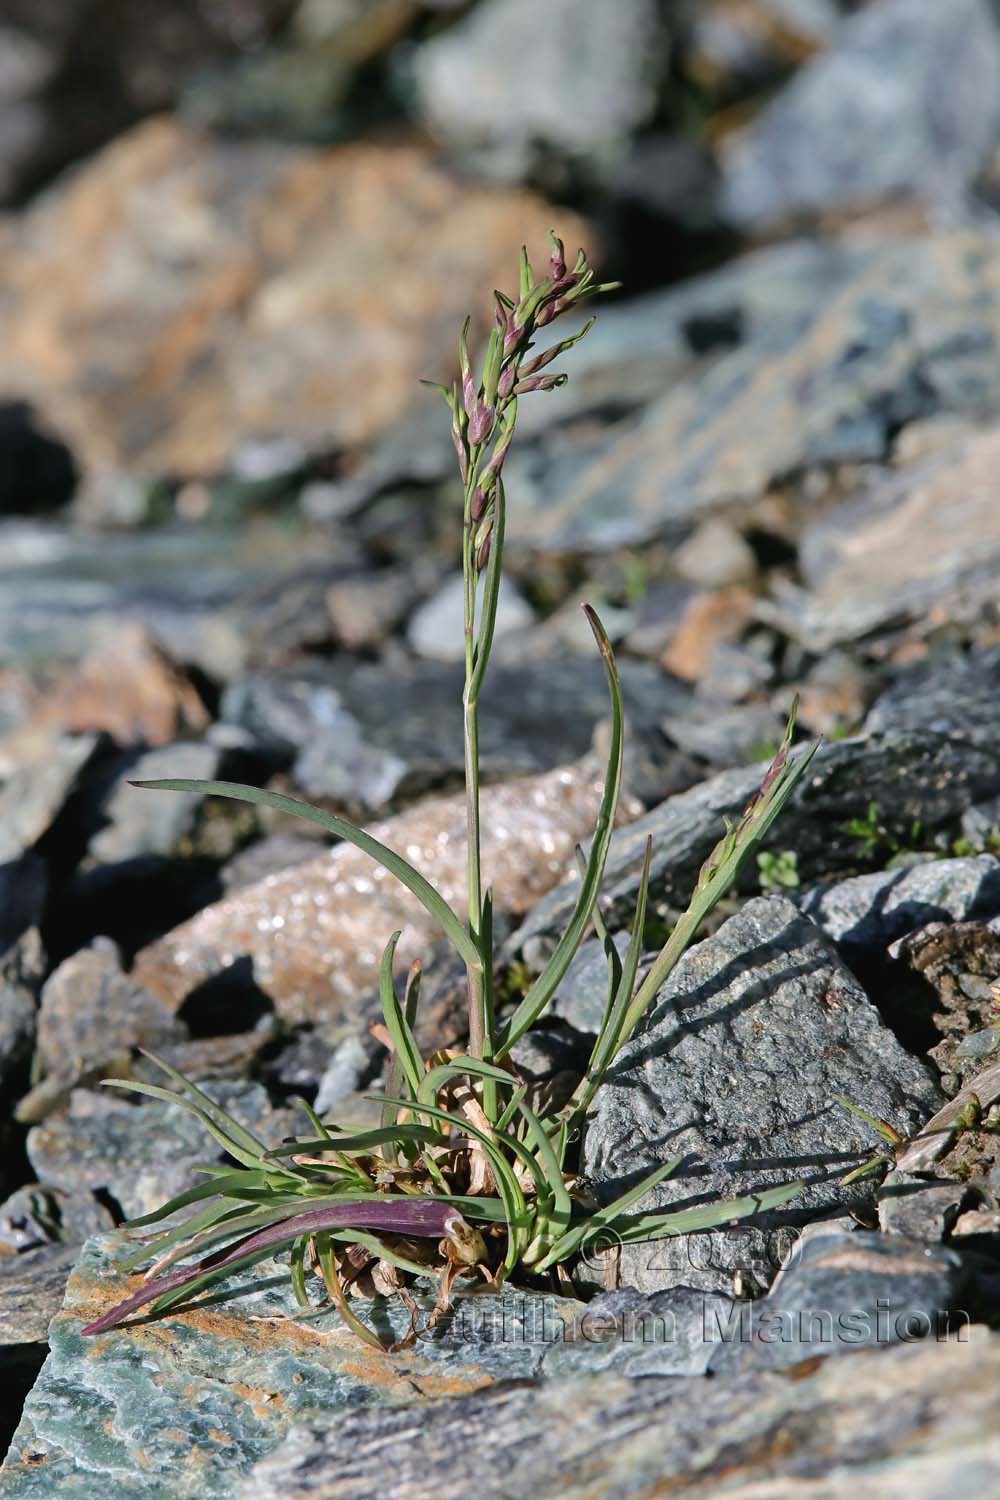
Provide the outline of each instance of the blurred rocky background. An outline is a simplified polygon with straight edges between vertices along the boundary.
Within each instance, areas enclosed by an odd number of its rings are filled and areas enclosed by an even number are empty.
[[[578,603],[596,604],[619,651],[630,731],[623,823],[609,868],[609,923],[624,930],[646,829],[657,833],[650,946],[775,745],[795,693],[804,735],[827,737],[810,783],[745,884],[679,987],[753,963],[798,976],[779,1020],[776,1071],[760,1087],[785,1101],[765,1131],[736,1102],[691,1147],[750,1157],[768,1140],[796,1161],[811,1144],[841,1173],[874,1147],[863,1125],[829,1102],[839,1089],[908,1132],[970,1088],[986,1109],[1000,1093],[1000,877],[1000,4],[993,0],[0,0],[0,1268],[2,1368],[22,1398],[41,1368],[77,1246],[182,1187],[206,1146],[155,1103],[126,1104],[97,1090],[107,1073],[145,1077],[141,1045],[162,1051],[264,1133],[287,1134],[293,1097],[356,1110],[380,1076],[372,977],[385,936],[403,927],[400,955],[428,960],[422,1042],[445,1046],[461,1038],[462,984],[422,917],[345,847],[330,850],[305,826],[214,799],[141,795],[127,784],[142,775],[222,776],[282,788],[376,826],[462,901],[456,482],[446,420],[419,378],[451,380],[462,317],[484,336],[494,287],[510,288],[521,242],[542,259],[550,225],[623,286],[572,358],[566,390],[524,401],[509,468],[509,568],[482,728],[498,926],[512,987],[542,962],[571,897],[573,850],[595,817],[606,695]],[[88,1409],[125,1374],[68,1332],[94,1255],[84,1260],[7,1464],[12,1495],[89,1494],[160,1496],[154,1477],[195,1375],[175,1350],[156,1431],[117,1410],[105,1455],[83,1459]],[[888,1244],[862,1294],[909,1275],[915,1242],[938,1258],[913,1296],[939,1311],[965,1294],[958,1238],[982,1257],[977,1318],[996,1317],[1000,1167],[987,1137],[974,1160],[910,1174],[896,1198],[859,1204],[835,1226]],[[229,1414],[176,1495],[232,1495],[232,1476],[266,1457],[309,1403],[251,1416],[237,1361],[211,1390]],[[714,1087],[698,1069],[658,1116],[636,1122],[610,1092],[585,1147],[597,1183],[627,1136],[634,1166]],[[600,1001],[593,953],[558,1000],[555,1026],[520,1061],[529,1072],[577,1067]],[[939,1462],[981,1488],[998,1413],[959,1377],[965,1447]],[[889,1401],[867,1406],[869,1453],[899,1460],[899,1493],[931,1495]],[[309,1390],[326,1410],[342,1399],[345,1352]],[[676,1270],[627,1274],[645,1296],[672,1295]],[[749,1477],[778,1495],[777,1479],[748,1429]],[[834,1046],[814,1018],[835,991],[845,1030]],[[718,1296],[742,1270],[728,1248],[705,1285]],[[851,1395],[821,1373],[814,1400],[831,1413]],[[359,1493],[418,1495],[379,1476],[358,1478]],[[345,1404],[413,1399],[375,1383]],[[532,1369],[485,1363],[468,1388]],[[296,1494],[293,1439],[274,1485]],[[937,1368],[922,1354],[912,1389],[935,1388]],[[553,1448],[551,1492],[576,1493]],[[843,1211],[816,1189],[808,1219]],[[763,1295],[775,1267],[740,1283]],[[863,1030],[867,1060],[842,1061]],[[268,1378],[287,1396],[283,1353]]]

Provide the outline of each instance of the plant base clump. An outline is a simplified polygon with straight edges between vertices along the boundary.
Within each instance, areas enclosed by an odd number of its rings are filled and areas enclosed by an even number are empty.
[[[457,1277],[497,1287],[507,1277],[554,1277],[569,1288],[573,1262],[597,1239],[649,1240],[701,1230],[777,1207],[800,1191],[798,1181],[749,1196],[665,1212],[641,1213],[635,1206],[681,1163],[668,1160],[611,1204],[594,1204],[576,1173],[577,1144],[584,1119],[610,1066],[643,1020],[671,970],[776,819],[814,752],[790,758],[795,712],[758,792],[706,860],[687,908],[641,983],[637,981],[649,886],[651,845],[647,850],[628,950],[621,959],[600,918],[599,897],[621,785],[624,729],[621,690],[611,645],[595,612],[584,606],[608,677],[612,735],[601,804],[573,915],[551,958],[512,1011],[498,1006],[490,889],[483,882],[480,857],[478,706],[492,647],[504,552],[505,506],[502,469],[514,435],[519,396],[563,385],[566,375],[542,372],[586,334],[590,324],[535,355],[535,338],[550,322],[608,287],[598,285],[582,250],[571,269],[554,235],[547,275],[538,278],[522,249],[518,297],[496,293],[496,316],[478,381],[472,374],[466,322],[459,341],[460,380],[441,391],[449,410],[464,495],[462,526],[465,664],[463,707],[468,850],[468,918],[465,922],[410,862],[349,822],[278,793],[233,783],[167,780],[136,785],[229,797],[298,815],[368,853],[406,886],[435,919],[465,964],[468,1001],[468,1051],[423,1057],[415,1040],[421,966],[413,964],[400,997],[392,975],[398,932],[389,939],[382,961],[379,987],[390,1066],[380,1128],[357,1131],[319,1117],[304,1103],[310,1133],[270,1149],[167,1063],[158,1062],[174,1088],[109,1079],[112,1085],[179,1103],[194,1113],[235,1165],[202,1167],[202,1181],[130,1227],[143,1230],[191,1209],[184,1221],[161,1229],[125,1264],[128,1270],[150,1261],[141,1288],[82,1331],[89,1335],[110,1329],[141,1308],[164,1313],[231,1273],[288,1248],[293,1288],[302,1307],[310,1307],[306,1271],[318,1271],[330,1303],[365,1341],[379,1342],[351,1308],[352,1291],[395,1295],[409,1302],[416,1337],[418,1311],[409,1289],[416,1278],[436,1277],[438,1294],[431,1321],[447,1306]],[[567,1103],[538,1113],[510,1057],[513,1046],[544,1015],[590,928],[602,939],[608,962],[608,1000],[587,1068]]]

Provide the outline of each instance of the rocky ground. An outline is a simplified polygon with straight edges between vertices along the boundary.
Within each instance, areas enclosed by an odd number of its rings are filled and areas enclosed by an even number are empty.
[[[1000,449],[1000,12],[986,0],[749,0],[598,6],[579,30],[579,0],[486,0],[474,7],[392,0],[161,0],[157,25],[136,26],[134,6],[7,4],[0,36],[0,837],[0,1366],[9,1403],[0,1495],[158,1500],[545,1495],[948,1496],[1000,1488]],[[265,1263],[195,1309],[84,1340],[78,1331],[121,1295],[122,1223],[182,1189],[213,1150],[181,1110],[100,1091],[102,1077],[152,1077],[138,1049],[153,1046],[273,1143],[300,1126],[295,1097],[359,1120],[383,1082],[374,981],[386,937],[401,928],[399,959],[426,961],[418,1036],[425,1049],[462,1039],[463,983],[421,908],[354,851],[278,814],[215,799],[136,792],[142,776],[226,777],[293,792],[361,821],[409,855],[460,910],[464,883],[455,477],[447,427],[417,377],[450,378],[456,328],[471,309],[479,332],[521,240],[540,246],[550,224],[630,284],[576,350],[567,390],[524,406],[508,468],[510,567],[482,720],[485,848],[509,995],[543,965],[574,902],[574,846],[589,837],[600,796],[607,693],[578,602],[597,605],[619,652],[629,732],[623,803],[602,897],[607,926],[626,938],[648,833],[655,839],[647,947],[655,949],[723,826],[747,802],[797,693],[801,739],[825,740],[759,859],[671,978],[595,1104],[580,1147],[590,1185],[609,1198],[665,1157],[688,1154],[655,1203],[693,1203],[803,1176],[805,1193],[780,1213],[654,1246],[597,1247],[577,1272],[583,1303],[537,1286],[470,1298],[410,1352],[378,1358],[330,1316],[301,1319],[277,1263]],[[603,954],[589,941],[517,1064],[534,1080],[581,1067],[603,1003]],[[892,1149],[838,1094],[898,1132]],[[374,1326],[398,1334],[409,1318],[380,1303]]]

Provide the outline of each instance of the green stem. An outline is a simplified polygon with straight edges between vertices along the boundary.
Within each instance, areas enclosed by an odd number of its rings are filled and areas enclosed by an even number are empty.
[[[477,965],[467,961],[467,994],[470,1055],[483,1059],[486,1053],[486,1024],[482,953],[480,948],[482,915],[480,810],[479,798],[478,696],[475,685],[476,653],[475,630],[475,613],[477,582],[474,530],[471,514],[471,501],[478,465],[474,463],[466,495],[463,552],[465,665],[465,687],[463,695],[464,745],[464,765],[466,794],[468,929],[479,956]]]

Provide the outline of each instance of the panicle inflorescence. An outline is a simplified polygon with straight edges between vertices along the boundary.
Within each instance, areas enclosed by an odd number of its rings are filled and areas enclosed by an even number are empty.
[[[535,333],[592,296],[615,289],[617,283],[597,284],[584,251],[580,250],[572,268],[568,270],[562,241],[552,232],[548,275],[537,280],[525,247],[521,249],[519,294],[515,299],[499,291],[494,291],[495,318],[486,349],[480,380],[475,380],[467,346],[471,320],[467,319],[459,340],[459,378],[450,389],[439,387],[452,413],[452,436],[466,493],[466,516],[471,554],[477,571],[483,571],[489,558],[494,506],[504,460],[513,439],[518,396],[555,389],[569,378],[563,373],[541,374],[552,361],[579,341],[594,323],[592,318],[577,333],[529,359]]]

